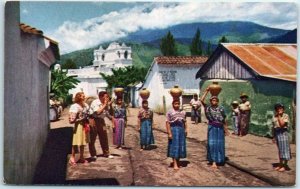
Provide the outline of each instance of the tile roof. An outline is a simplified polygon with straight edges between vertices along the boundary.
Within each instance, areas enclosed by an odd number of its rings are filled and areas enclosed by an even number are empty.
[[[43,35],[43,32],[42,31],[30,26],[23,23],[20,23],[20,28],[23,32],[33,34],[39,35]]]
[[[25,33],[36,35],[39,35],[44,38],[57,45],[58,45],[58,42],[57,42],[52,39],[48,37],[43,35],[43,31],[39,30],[24,23],[20,23],[19,26],[21,30]]]
[[[297,80],[296,76],[297,72],[297,44],[255,44],[257,43],[252,44],[226,43],[221,44],[229,51],[242,61],[244,63],[260,75],[267,77],[274,78],[291,81],[295,81]]]
[[[157,56],[159,57],[155,57],[154,60],[157,64],[204,64],[208,59],[208,57],[204,56]]]
[[[50,48],[52,52],[53,52],[56,59],[59,60],[60,60],[60,54],[58,44],[58,42],[48,37],[43,35],[43,31],[37,29],[26,24],[22,23],[20,23],[19,26],[22,32],[23,31],[25,33],[31,34],[33,35],[37,35],[42,37],[50,42],[50,44],[48,48]]]

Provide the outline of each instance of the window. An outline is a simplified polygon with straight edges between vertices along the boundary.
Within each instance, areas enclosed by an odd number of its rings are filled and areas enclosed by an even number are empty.
[[[102,61],[104,61],[105,57],[105,53],[104,55],[103,53],[101,59],[102,57]]]
[[[124,54],[124,58],[127,59],[128,57],[128,51],[125,51]]]
[[[165,83],[169,81],[176,81],[176,75],[177,71],[174,71],[170,70],[172,71],[159,71],[159,74],[160,72],[162,82]]]

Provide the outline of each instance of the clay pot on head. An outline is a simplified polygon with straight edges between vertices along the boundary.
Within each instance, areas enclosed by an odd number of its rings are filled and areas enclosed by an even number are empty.
[[[179,99],[179,98],[182,94],[183,90],[177,85],[175,85],[169,92],[173,98],[175,101],[175,99]]]
[[[209,90],[211,94],[211,96],[218,96],[222,89],[220,85],[219,86],[218,82],[214,82],[210,85],[209,86]]]
[[[143,100],[147,100],[148,99],[150,95],[150,91],[145,88],[141,89],[143,90],[140,90],[139,94],[140,96]]]
[[[123,96],[124,88],[118,87],[114,89],[114,92],[117,97],[122,97]]]

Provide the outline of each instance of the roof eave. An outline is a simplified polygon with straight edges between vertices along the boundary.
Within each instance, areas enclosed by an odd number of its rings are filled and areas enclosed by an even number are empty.
[[[284,81],[292,82],[296,83],[297,82],[297,78],[296,80],[284,78],[280,78],[275,76],[267,75],[263,75],[259,77],[269,79],[274,79]]]

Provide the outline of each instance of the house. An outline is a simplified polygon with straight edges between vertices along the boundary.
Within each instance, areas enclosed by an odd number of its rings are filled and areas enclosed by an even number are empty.
[[[208,58],[203,56],[159,56],[154,58],[153,62],[148,72],[144,83],[142,88],[147,88],[151,93],[148,100],[149,104],[149,107],[153,109],[157,112],[164,112],[172,107],[172,98],[168,91],[175,85],[178,85],[184,90],[181,102],[183,104],[189,104],[190,100],[193,98],[193,94],[199,94],[199,80],[195,80],[193,78],[201,66],[205,63]],[[137,104],[141,105],[141,100],[136,92],[136,98],[139,102]]]
[[[120,44],[112,41],[109,45],[105,50],[101,45],[98,49],[94,50],[94,58],[92,66],[88,66],[78,69],[69,69],[67,75],[70,76],[75,76],[80,81],[75,88],[70,90],[69,93],[73,95],[80,91],[84,92],[86,96],[90,96],[97,97],[98,92],[101,91],[106,90],[107,84],[100,74],[100,72],[106,74],[112,74],[111,68],[121,68],[132,65],[132,54],[131,47],[126,46],[125,43]]]
[[[273,113],[275,103],[280,102],[284,104],[291,120],[291,127],[290,131],[292,136],[295,130],[296,83],[297,79],[296,75],[297,71],[297,44],[262,44],[224,43],[219,45],[207,61],[199,70],[196,75],[196,79],[201,79],[200,86],[203,90],[214,81],[218,81],[222,88],[220,95],[220,104],[224,105],[229,116],[230,112],[230,105],[233,100],[239,100],[239,96],[241,92],[247,93],[252,106],[250,129],[251,133],[263,136],[270,136],[272,124],[271,120]],[[230,122],[230,115],[228,119]]]
[[[49,83],[50,67],[55,61],[59,59],[59,50],[57,42],[45,36],[42,31],[25,24],[20,24],[20,2],[11,1],[5,3],[5,31],[4,76],[4,152],[3,168],[4,172],[3,181],[7,184],[31,184],[37,164],[40,159],[47,137],[50,128],[49,117]]]

